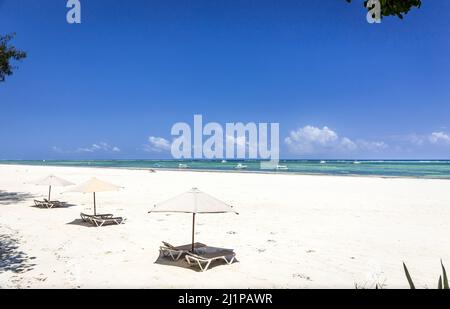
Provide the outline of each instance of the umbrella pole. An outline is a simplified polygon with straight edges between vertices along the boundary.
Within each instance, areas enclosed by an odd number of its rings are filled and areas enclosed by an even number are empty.
[[[93,192],[94,204],[94,215],[96,215],[96,196],[95,192]]]
[[[193,213],[192,231],[192,253],[194,253],[194,242],[195,226],[195,215],[197,214]]]
[[[50,196],[51,198],[51,184],[49,187],[48,201],[50,202],[51,200]]]

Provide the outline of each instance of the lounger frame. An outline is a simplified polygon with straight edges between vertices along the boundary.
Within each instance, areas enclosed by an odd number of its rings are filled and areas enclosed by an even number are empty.
[[[91,219],[91,222],[95,224],[97,227],[101,227],[106,224],[114,223],[118,225],[123,224],[124,224],[125,220],[123,217],[117,217],[105,218],[95,217]]]
[[[184,250],[178,250],[169,248],[164,246],[160,246],[160,252],[162,252],[163,256],[166,257],[170,256],[174,261],[178,261],[182,255],[186,253],[186,251]]]
[[[97,217],[106,219],[114,217],[114,215],[112,214],[100,214],[93,216],[95,215],[90,215],[82,213],[81,212],[80,217],[81,217],[83,221],[87,222],[91,222],[91,221],[93,217]]]
[[[163,241],[163,245],[161,246],[160,247],[160,251],[164,257],[166,257],[170,256],[174,261],[177,261],[185,254],[191,251],[191,245],[188,245],[176,247],[168,243]],[[204,247],[206,247],[206,245],[201,243],[196,243],[194,249],[198,249]]]
[[[48,209],[60,207],[62,206],[62,203],[58,201],[49,201],[46,199],[42,200],[44,201],[34,200],[34,202],[35,206],[41,208],[46,208]]]
[[[125,218],[121,217],[115,217],[111,214],[88,215],[83,213],[82,213],[80,215],[83,221],[88,222],[95,225],[97,227],[101,227],[106,224],[115,224],[119,225],[125,223]]]
[[[209,257],[204,257],[188,252],[185,257],[186,260],[189,265],[197,263],[197,264],[202,272],[207,271],[212,262],[215,261],[221,260],[225,261],[228,265],[232,264],[235,260],[236,256],[234,252],[227,252],[227,254],[221,255],[216,256],[208,258]],[[227,259],[230,255],[231,259]]]

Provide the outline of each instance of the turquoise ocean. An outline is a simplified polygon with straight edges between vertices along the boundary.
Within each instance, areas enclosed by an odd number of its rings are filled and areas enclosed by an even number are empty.
[[[213,160],[209,161],[205,160],[192,161],[186,160],[181,161],[173,160],[81,160],[55,161],[31,160],[29,161],[0,161],[0,164],[9,164],[51,166],[88,167],[118,168],[133,169],[183,169],[205,171],[253,172],[276,173],[318,174],[323,175],[357,175],[370,176],[393,177],[435,178],[446,179],[450,179],[450,160],[335,160],[280,160],[279,166],[279,170],[262,170],[260,167],[260,161],[254,160],[241,161],[231,160],[232,161]],[[240,168],[237,168],[238,164],[242,164]]]

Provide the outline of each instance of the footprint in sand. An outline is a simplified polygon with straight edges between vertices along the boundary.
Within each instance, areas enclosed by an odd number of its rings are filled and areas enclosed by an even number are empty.
[[[234,231],[228,231],[227,234],[233,235],[238,234]]]
[[[307,250],[306,253],[314,253],[317,251],[313,250]]]

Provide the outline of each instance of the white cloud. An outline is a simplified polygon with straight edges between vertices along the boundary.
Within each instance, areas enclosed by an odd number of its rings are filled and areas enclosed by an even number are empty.
[[[251,140],[244,135],[235,135],[237,136],[226,135],[225,137],[225,141],[224,148],[228,147],[229,144],[239,148],[246,149],[244,150],[250,154],[254,153],[255,154],[259,153],[258,152],[258,141],[256,140]]]
[[[62,148],[55,146],[53,146],[52,149],[54,152],[59,153],[65,153],[65,152]]]
[[[350,139],[346,137],[341,138],[337,133],[326,126],[320,128],[309,125],[290,132],[289,136],[285,138],[285,143],[292,152],[300,154],[307,154],[331,152],[339,152],[352,151],[358,148],[357,144]]]
[[[450,136],[447,134],[443,132],[434,132],[430,134],[428,138],[431,144],[440,144],[449,145],[450,143]]]
[[[226,143],[230,143],[234,144],[238,146],[244,146],[248,145],[248,144],[247,140],[245,136],[237,136],[235,137],[230,135],[226,135]]]
[[[116,146],[112,146],[107,143],[103,142],[99,143],[95,143],[90,146],[77,148],[76,150],[65,150],[59,147],[55,146],[51,147],[53,151],[59,153],[84,153],[105,152],[121,152],[120,148]]]
[[[388,148],[388,146],[385,142],[381,141],[372,141],[358,140],[357,143],[358,143],[358,147],[363,150],[374,151],[378,151],[383,150]]]
[[[289,137],[286,138],[285,141],[288,145],[299,144],[299,143],[307,145],[305,144],[319,144],[323,146],[333,143],[338,139],[338,135],[327,127],[326,126],[321,129],[316,127],[310,126],[306,126],[293,131],[291,131]]]
[[[397,135],[391,137],[395,142],[405,143],[410,146],[420,147],[433,145],[437,146],[442,145],[450,145],[450,134],[442,131],[434,132],[428,134],[417,134],[415,133],[407,135]]]
[[[92,148],[79,148],[74,152],[94,152],[94,149]]]
[[[357,149],[358,147],[358,145],[350,139],[346,137],[343,137],[340,142],[341,147],[344,149],[346,149],[352,151]]]
[[[320,128],[309,125],[290,132],[289,136],[285,138],[285,143],[291,152],[299,154],[336,154],[353,153],[357,151],[371,151],[371,152],[383,150],[389,147],[385,142],[379,141],[372,141],[360,140],[354,141],[347,137],[340,137],[339,134],[326,126]]]
[[[116,146],[112,146],[107,143],[103,142],[99,143],[93,144],[91,146],[77,149],[76,152],[85,152],[89,153],[102,151],[103,152],[120,152],[120,148],[119,148]]]
[[[148,139],[149,143],[145,145],[144,146],[144,150],[150,152],[160,152],[167,151],[171,149],[171,143],[166,139],[161,137],[157,137],[151,136]]]
[[[422,146],[426,141],[426,137],[422,135],[414,134],[409,134],[411,135],[407,135],[405,139],[406,139],[406,141],[414,145],[418,146]]]
[[[151,152],[158,152],[158,153],[171,150],[171,142],[164,138],[160,137],[150,136],[148,139],[148,143],[143,146],[144,151]],[[257,151],[258,147],[257,143],[253,143],[247,140],[246,136],[237,136],[235,137],[227,135],[226,138],[224,147],[229,143],[231,143],[238,147],[244,147],[248,151]],[[192,145],[192,149],[195,149],[195,145]]]

